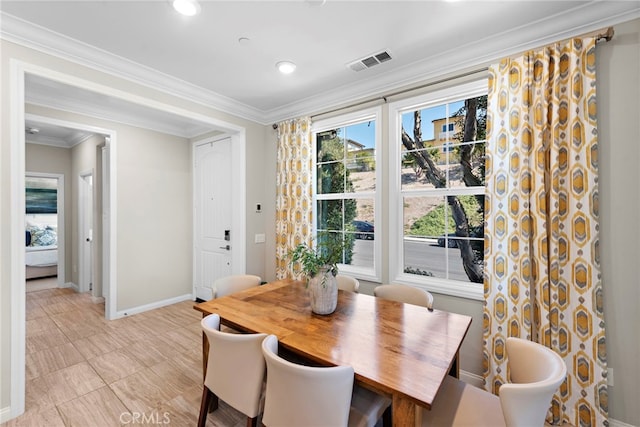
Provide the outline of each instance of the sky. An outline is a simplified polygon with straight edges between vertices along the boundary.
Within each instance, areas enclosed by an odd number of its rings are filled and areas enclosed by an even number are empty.
[[[374,146],[375,129],[376,123],[372,122],[365,122],[352,125],[346,127],[346,138],[351,139],[365,145],[366,147],[370,148]],[[422,137],[424,140],[433,139],[434,137],[432,121],[446,117],[446,104],[442,104],[434,107],[427,108],[422,110]],[[414,123],[413,116],[413,112],[407,112],[402,115],[403,127],[408,134],[412,135]],[[449,113],[453,114],[464,105],[463,101],[453,103],[449,104]]]
[[[344,137],[358,142],[365,145],[368,149],[374,147],[375,131],[376,124],[373,120],[369,122],[365,122],[353,125],[347,126]]]

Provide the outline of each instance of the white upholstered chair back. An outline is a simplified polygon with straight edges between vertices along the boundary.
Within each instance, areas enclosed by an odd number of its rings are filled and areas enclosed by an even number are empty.
[[[524,339],[509,337],[506,342],[506,347],[510,376],[510,382],[502,385],[499,391],[499,396],[505,421],[507,426],[542,426],[554,394],[566,376],[566,365],[562,359],[557,353],[543,345]]]
[[[326,426],[373,427],[377,425],[378,420],[382,419],[382,426],[391,427],[391,399],[354,384],[354,369],[349,366],[325,367],[309,367],[287,361],[278,355],[278,342],[276,336],[270,335],[263,342],[262,347],[267,366],[267,381],[263,419],[262,423],[268,427],[285,426],[303,427],[308,426]]]
[[[359,288],[359,282],[356,278],[349,276],[342,275],[338,274],[336,277],[338,289],[353,292],[358,292]]]
[[[253,275],[231,275],[229,276],[221,277],[214,281],[212,285],[212,290],[213,298],[218,298],[256,286],[261,285],[261,277]]]
[[[201,325],[209,343],[209,349],[203,395],[203,406],[209,406],[204,404],[207,389],[216,396],[251,419],[256,420],[261,410],[261,400],[266,367],[261,346],[266,334],[238,334],[219,332],[220,318],[218,314],[211,314],[202,319]],[[206,408],[204,408],[204,417],[206,422]]]
[[[291,426],[301,427],[322,426],[346,426],[348,422],[354,379],[354,372],[352,367],[348,366],[326,367],[311,367],[292,363],[278,356],[278,344],[277,337],[270,335],[263,342],[262,347],[267,367],[267,380],[265,396],[265,404],[262,422],[266,427]]]
[[[445,425],[449,426],[526,427],[543,427],[553,395],[566,376],[566,365],[560,356],[552,350],[540,344],[518,338],[508,338],[506,342],[506,350],[510,375],[510,382],[504,384],[500,387],[498,396],[449,376],[445,378],[430,411],[422,410],[422,426]]]
[[[380,285],[374,288],[374,295],[377,297],[415,305],[420,305],[432,310],[433,304],[433,295],[429,292],[423,289],[401,284],[387,284],[385,285]]]

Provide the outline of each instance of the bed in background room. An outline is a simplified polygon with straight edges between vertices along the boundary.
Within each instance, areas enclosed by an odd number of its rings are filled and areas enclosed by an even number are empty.
[[[26,232],[26,250],[25,254],[26,274],[26,279],[30,279],[54,276],[57,276],[58,257],[57,236],[56,227],[50,225],[28,224]]]

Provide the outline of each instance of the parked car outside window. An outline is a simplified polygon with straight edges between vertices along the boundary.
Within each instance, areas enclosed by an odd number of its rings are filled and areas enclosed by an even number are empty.
[[[355,233],[354,236],[357,239],[374,240],[374,225],[370,222],[358,220],[353,220],[352,224],[358,232]]]

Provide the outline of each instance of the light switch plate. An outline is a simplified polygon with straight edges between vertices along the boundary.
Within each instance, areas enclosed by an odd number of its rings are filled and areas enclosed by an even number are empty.
[[[255,243],[264,243],[265,241],[265,234],[255,234]]]

